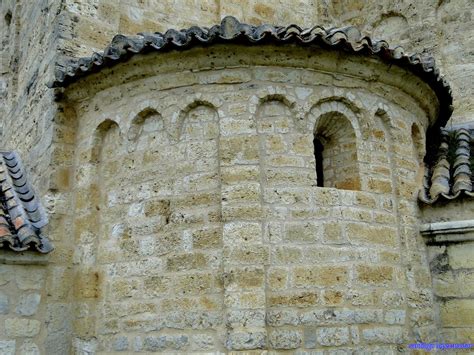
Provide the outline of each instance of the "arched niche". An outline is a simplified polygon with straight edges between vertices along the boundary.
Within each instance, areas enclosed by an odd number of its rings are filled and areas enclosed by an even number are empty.
[[[348,190],[360,190],[361,186],[359,171],[357,148],[357,140],[354,128],[348,118],[340,112],[335,111],[322,114],[318,119],[314,131],[314,148],[316,164],[317,178],[317,185],[323,187],[330,187]]]
[[[152,146],[168,144],[169,142],[169,137],[165,129],[163,118],[154,108],[146,108],[137,114],[132,121],[129,129],[127,133],[127,147],[128,152],[132,152],[136,150],[144,150]]]

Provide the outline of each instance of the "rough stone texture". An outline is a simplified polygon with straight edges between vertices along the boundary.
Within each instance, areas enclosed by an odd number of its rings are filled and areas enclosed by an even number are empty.
[[[0,314],[8,314],[9,310],[9,300],[7,295],[2,292],[1,294],[0,292]]]
[[[16,344],[15,340],[11,340],[7,341],[1,340],[0,343],[0,353],[6,355],[13,355],[15,354]]]
[[[22,355],[40,355],[40,351],[37,345],[36,344],[31,342],[26,341],[20,346],[19,351],[19,353]]]
[[[40,303],[41,297],[41,295],[37,293],[31,293],[27,294],[23,294],[20,298],[17,305],[16,310],[15,310],[17,314],[25,316],[31,316],[35,314]]]
[[[431,244],[428,248],[430,266],[432,278],[433,292],[439,308],[440,320],[444,337],[453,342],[473,342],[474,322],[472,317],[474,304],[474,266],[472,262],[474,251],[473,235],[472,231],[466,231],[462,234],[441,236],[446,237],[447,242]],[[470,200],[462,199],[455,203],[437,205],[429,207],[423,206],[423,221],[428,223],[446,221],[460,221],[472,219],[474,204]],[[449,243],[450,237],[463,237],[463,241],[455,243]]]
[[[9,298],[8,314],[0,314],[0,349],[8,354],[23,346],[26,331],[43,354],[146,351],[152,346],[164,352],[217,351],[295,346],[310,349],[324,348],[318,337],[321,329],[342,329],[344,343],[332,353],[396,353],[401,344],[414,341],[472,341],[473,328],[454,323],[453,314],[472,312],[470,285],[472,270],[444,268],[446,257],[460,255],[458,250],[447,251],[432,265],[433,285],[426,258],[426,247],[417,230],[419,211],[416,200],[421,161],[410,129],[415,121],[424,134],[427,117],[422,107],[435,107],[421,87],[418,101],[372,78],[368,82],[343,73],[303,71],[280,67],[290,57],[270,55],[264,71],[236,65],[231,69],[219,69],[219,56],[211,59],[202,50],[200,64],[179,53],[168,53],[165,62],[183,66],[179,71],[166,67],[156,80],[156,60],[132,62],[76,87],[68,104],[54,102],[54,92],[48,88],[58,54],[80,58],[104,47],[117,32],[127,34],[217,23],[224,15],[234,15],[244,22],[336,26],[351,24],[407,49],[434,55],[454,90],[454,123],[473,120],[472,7],[469,0],[432,2],[344,1],[281,3],[270,1],[202,1],[197,4],[181,1],[99,1],[94,0],[23,2],[1,1],[0,134],[1,147],[18,149],[51,217],[48,234],[57,249],[43,266],[26,254],[17,264],[0,266],[0,291]],[[332,110],[346,115],[356,132],[360,184],[355,190],[316,189],[311,121]],[[472,219],[472,205],[459,201],[452,210],[434,207],[422,217],[437,221],[448,216]],[[16,318],[17,299],[35,292],[42,294],[36,313],[27,319]],[[446,326],[437,323],[433,303],[438,301]],[[356,61],[346,66],[364,71],[374,64]],[[327,59],[330,64],[345,61],[344,55]],[[259,54],[249,49],[240,59],[245,60]],[[296,117],[309,125],[300,129]],[[319,99],[327,100],[311,112]],[[194,71],[205,63],[208,69]],[[83,100],[73,104],[75,95]]]
[[[9,318],[5,320],[5,331],[8,336],[17,337],[32,337],[36,336],[39,332],[40,328],[40,323],[38,320],[34,320],[17,318]]]
[[[421,334],[420,339],[428,340],[433,334],[424,334],[410,317],[419,311],[428,316],[423,326],[432,326],[430,286],[423,280],[405,278],[399,235],[409,233],[398,224],[415,227],[416,185],[409,181],[418,173],[411,132],[402,128],[415,124],[426,127],[429,119],[413,98],[387,86],[370,88],[356,73],[359,67],[376,72],[384,68],[352,58],[346,69],[354,74],[350,78],[336,71],[338,86],[322,72],[293,68],[299,58],[308,56],[305,49],[265,48],[249,47],[245,53],[232,45],[212,49],[215,56],[226,52],[234,69],[200,69],[209,53],[199,48],[186,52],[143,57],[142,69],[152,60],[155,68],[138,80],[129,76],[140,59],[124,64],[113,79],[125,83],[119,87],[109,83],[107,71],[92,78],[90,85],[77,83],[65,92],[64,100],[78,118],[74,154],[76,168],[71,183],[74,190],[74,280],[72,333],[76,350],[94,346],[100,351],[155,351],[287,349],[329,347],[347,347],[354,343],[399,345],[399,337],[389,337],[382,324],[395,324]],[[316,177],[312,140],[315,126],[329,111],[345,117],[354,131],[357,170],[341,171],[358,175],[358,190],[315,187]],[[292,56],[279,71],[258,61],[269,52],[276,62]],[[421,253],[404,261],[429,274]],[[306,64],[333,62],[334,53],[320,54]],[[357,309],[363,294],[374,295],[368,309]],[[401,294],[399,303],[386,301],[388,291]],[[411,82],[396,79],[394,83],[411,91]],[[401,192],[395,195],[392,183],[398,177]],[[394,200],[401,206],[400,222],[396,219]],[[362,333],[366,324],[376,327],[373,333]],[[393,135],[400,141],[398,147],[390,144]],[[179,73],[167,63],[180,63]],[[154,80],[157,71],[164,70],[159,81]],[[373,125],[380,130],[376,135],[370,130]],[[403,108],[393,97],[406,103]],[[137,336],[131,347],[130,336]],[[353,88],[364,85],[365,91]],[[390,151],[394,160],[386,158]]]

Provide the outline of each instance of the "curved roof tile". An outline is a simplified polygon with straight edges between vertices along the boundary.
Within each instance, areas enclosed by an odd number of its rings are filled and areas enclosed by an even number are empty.
[[[156,32],[151,34],[142,33],[134,37],[116,35],[102,53],[95,53],[90,57],[69,60],[65,66],[57,66],[55,74],[56,79],[50,86],[55,87],[64,87],[84,76],[126,60],[138,53],[144,53],[155,51],[183,50],[199,45],[210,45],[218,43],[236,43],[245,45],[274,43],[279,44],[292,43],[302,45],[312,45],[351,52],[369,56],[376,56],[384,61],[395,64],[409,70],[422,79],[432,88],[437,95],[440,103],[438,126],[444,126],[452,113],[452,102],[451,89],[439,72],[432,57],[428,57],[417,54],[409,55],[400,47],[390,48],[386,41],[374,41],[366,36],[362,36],[358,29],[352,26],[347,27],[326,29],[320,26],[303,29],[296,25],[290,25],[285,27],[269,25],[254,26],[240,22],[233,17],[224,17],[221,23],[210,28],[193,26],[187,29],[178,30],[170,29],[163,33]]]
[[[472,169],[474,166],[474,151],[471,151],[471,142],[474,142],[474,136],[471,130],[464,128],[449,131],[444,128],[441,132],[441,142],[437,154],[437,158],[434,165],[426,170],[422,188],[419,194],[419,200],[427,204],[432,204],[440,200],[452,200],[463,196],[474,197],[474,191],[473,187],[474,177],[474,173]]]
[[[54,249],[48,239],[42,234],[41,230],[48,222],[46,215],[38,199],[28,181],[20,159],[16,152],[0,152],[0,247],[6,246],[15,251],[23,251],[34,247],[37,250],[42,253],[48,253]]]

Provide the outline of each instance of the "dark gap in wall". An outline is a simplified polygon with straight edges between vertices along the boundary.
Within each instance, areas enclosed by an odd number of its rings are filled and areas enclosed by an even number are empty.
[[[324,187],[324,181],[323,160],[323,153],[324,147],[320,140],[315,136],[313,140],[314,150],[315,159],[316,163],[316,168],[317,186],[320,187]]]

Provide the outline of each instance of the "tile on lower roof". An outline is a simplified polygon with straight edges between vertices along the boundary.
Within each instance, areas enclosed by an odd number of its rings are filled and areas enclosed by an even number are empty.
[[[47,253],[53,250],[53,246],[48,239],[42,232],[42,228],[47,225],[48,220],[38,197],[29,183],[24,169],[17,152],[0,152],[0,247],[7,247],[15,251],[24,251],[30,249],[35,249],[42,253]]]
[[[432,204],[440,200],[452,200],[463,196],[474,197],[473,185],[474,177],[473,171],[474,163],[474,152],[471,148],[474,144],[474,132],[467,128],[459,128],[455,130],[442,129],[441,134],[441,141],[436,154],[436,158],[433,165],[426,170],[422,188],[419,194],[419,200],[424,203],[428,204]]]

